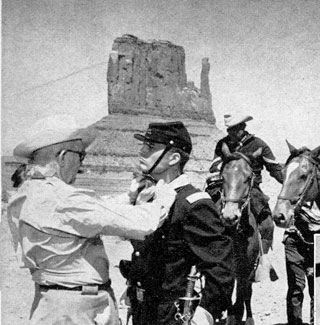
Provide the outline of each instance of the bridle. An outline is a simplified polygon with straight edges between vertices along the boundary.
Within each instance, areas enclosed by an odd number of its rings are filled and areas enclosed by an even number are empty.
[[[307,155],[303,155],[312,165],[312,171],[308,176],[304,187],[300,194],[296,196],[292,197],[284,196],[280,195],[279,194],[278,199],[289,201],[290,201],[291,204],[295,204],[294,208],[294,212],[299,212],[301,208],[302,207],[307,205],[304,203],[306,196],[315,180],[317,180],[318,176],[317,173],[317,169],[320,165],[311,157]],[[319,191],[319,184],[318,186],[318,193]],[[311,206],[309,208],[312,206],[313,202],[311,202]],[[316,184],[318,184],[317,181]]]
[[[250,159],[245,155],[237,151],[237,155],[240,155],[239,159],[243,159],[247,162],[249,166],[251,171],[251,175],[249,177],[250,182],[248,191],[246,195],[246,196],[236,198],[226,197],[225,197],[222,189],[220,193],[221,195],[222,208],[224,208],[227,202],[229,202],[241,204],[240,209],[241,214],[242,212],[249,204],[251,198],[251,194],[254,183],[255,177],[255,175],[252,168],[252,163]],[[224,168],[221,169],[221,175],[222,173]]]
[[[314,245],[314,243],[306,240],[301,232],[295,225],[295,220],[297,216],[300,216],[300,212],[302,207],[306,207],[311,209],[314,202],[315,201],[311,201],[309,206],[306,204],[305,199],[314,182],[318,188],[318,194],[319,192],[319,185],[317,181],[319,177],[317,170],[318,166],[319,168],[319,163],[313,159],[310,155],[301,155],[304,157],[312,164],[312,172],[308,176],[304,188],[298,196],[291,197],[279,195],[278,199],[289,201],[292,205],[295,204],[293,209],[294,213],[292,220],[293,224],[289,227],[294,230],[304,243],[310,245]]]

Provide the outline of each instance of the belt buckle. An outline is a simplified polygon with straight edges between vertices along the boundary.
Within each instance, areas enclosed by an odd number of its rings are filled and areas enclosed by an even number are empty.
[[[98,285],[84,285],[82,286],[82,290],[81,294],[84,295],[98,295],[99,288]]]
[[[137,287],[136,288],[136,295],[137,299],[139,302],[143,302],[144,300],[144,294],[145,290],[141,288]]]

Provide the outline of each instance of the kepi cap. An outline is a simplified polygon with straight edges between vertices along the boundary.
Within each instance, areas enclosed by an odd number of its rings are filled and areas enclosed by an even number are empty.
[[[192,144],[191,139],[189,133],[184,125],[181,121],[174,121],[176,122],[156,123],[150,123],[145,135],[139,134],[135,134],[134,136],[137,140],[141,141],[145,141],[164,144],[181,149],[190,155],[192,148]]]

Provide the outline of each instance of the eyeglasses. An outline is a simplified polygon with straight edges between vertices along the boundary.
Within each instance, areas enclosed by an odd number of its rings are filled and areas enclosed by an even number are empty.
[[[64,150],[64,152],[70,152],[75,153],[79,155],[80,161],[81,162],[83,161],[86,155],[86,152],[84,151],[77,151],[71,150],[67,149],[69,150]]]

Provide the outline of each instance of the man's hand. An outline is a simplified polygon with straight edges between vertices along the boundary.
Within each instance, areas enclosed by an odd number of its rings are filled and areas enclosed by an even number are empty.
[[[129,193],[128,193],[131,205],[132,204],[141,204],[148,201],[152,200],[154,193],[154,185],[149,179],[143,178],[140,174],[140,176],[134,178],[131,182]]]
[[[147,202],[151,201],[153,199],[155,191],[155,184],[153,184],[150,180],[146,179],[144,179],[140,177],[141,178],[134,178],[131,183],[130,188],[128,195],[129,195],[130,203],[134,205],[138,205]]]

